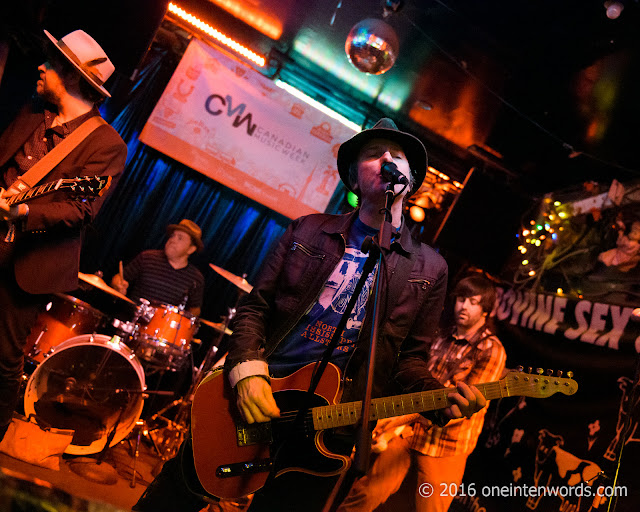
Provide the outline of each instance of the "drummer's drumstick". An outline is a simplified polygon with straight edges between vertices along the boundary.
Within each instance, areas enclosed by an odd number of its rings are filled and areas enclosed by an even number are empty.
[[[119,261],[119,275],[122,282],[124,280],[123,271],[123,262],[121,261]]]

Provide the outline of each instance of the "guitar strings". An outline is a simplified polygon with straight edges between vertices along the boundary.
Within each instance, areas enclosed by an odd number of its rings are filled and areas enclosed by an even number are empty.
[[[510,393],[518,393],[531,389],[531,383],[521,382],[520,383],[510,384],[507,390],[509,394],[508,396],[514,396]],[[277,420],[282,423],[289,423],[295,419],[299,411],[290,411],[282,414]],[[313,421],[312,411],[308,411],[305,418],[305,421]],[[486,383],[479,386],[486,389],[490,385],[494,385],[490,387],[494,387],[499,382],[494,382],[490,383]],[[319,406],[322,407],[337,407],[344,404],[336,404],[332,405]],[[559,391],[564,388],[558,387],[554,389]],[[390,397],[382,397],[386,399]],[[374,399],[375,401],[380,399]]]

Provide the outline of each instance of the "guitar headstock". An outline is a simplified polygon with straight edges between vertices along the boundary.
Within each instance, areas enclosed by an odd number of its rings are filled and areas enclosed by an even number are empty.
[[[64,180],[64,187],[69,189],[73,196],[80,198],[94,198],[100,196],[106,192],[111,184],[112,178],[111,176],[85,176]]]
[[[554,375],[553,369],[546,372],[540,368],[536,369],[536,373],[532,373],[532,369],[528,368],[527,374],[521,366],[515,371],[510,371],[500,382],[506,385],[510,396],[524,396],[538,398],[546,398],[558,392],[567,395],[572,395],[576,393],[578,389],[578,384],[573,378],[573,372],[567,372],[565,377],[563,377],[564,371],[559,371]]]

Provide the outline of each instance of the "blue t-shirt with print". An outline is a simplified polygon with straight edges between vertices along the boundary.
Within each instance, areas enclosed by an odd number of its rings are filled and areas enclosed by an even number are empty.
[[[307,364],[321,359],[326,347],[330,343],[337,325],[345,310],[361,275],[363,267],[368,255],[361,251],[362,243],[367,236],[373,236],[378,230],[365,225],[357,216],[348,234],[345,253],[326,282],[317,300],[290,333],[283,339],[274,352],[268,359],[270,373],[275,377],[282,377],[288,375]],[[331,361],[343,370],[354,347],[365,315],[365,307],[370,294],[375,272],[370,273],[345,327],[340,340],[332,355]]]

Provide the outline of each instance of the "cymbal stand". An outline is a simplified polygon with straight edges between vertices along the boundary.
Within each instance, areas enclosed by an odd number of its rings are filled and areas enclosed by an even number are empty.
[[[133,432],[135,432],[136,440],[133,452],[133,458],[132,475],[130,484],[130,488],[134,488],[136,484],[137,470],[136,472],[138,458],[140,453],[139,448],[140,448],[141,438],[144,437],[150,441],[157,454],[164,460],[163,454],[156,444],[155,440],[151,437],[147,422],[143,419],[138,419],[135,424]],[[168,396],[170,395],[174,395],[174,393],[170,391],[150,391],[146,390],[142,392],[143,399],[147,399],[149,394]],[[130,441],[129,435],[124,441]],[[130,443],[128,448],[131,448]]]
[[[188,432],[189,426],[191,404],[197,388],[207,374],[216,358],[219,346],[231,320],[235,314],[235,308],[229,308],[228,313],[223,322],[224,327],[212,344],[205,357],[197,369],[193,368],[192,383],[184,397],[179,398],[170,403],[150,417],[150,421],[159,420],[166,422],[166,428],[171,429],[171,435],[163,439],[163,448],[162,452],[156,448],[162,459],[165,460],[176,454],[178,448]],[[175,407],[178,407],[172,420],[166,417],[165,413]]]

